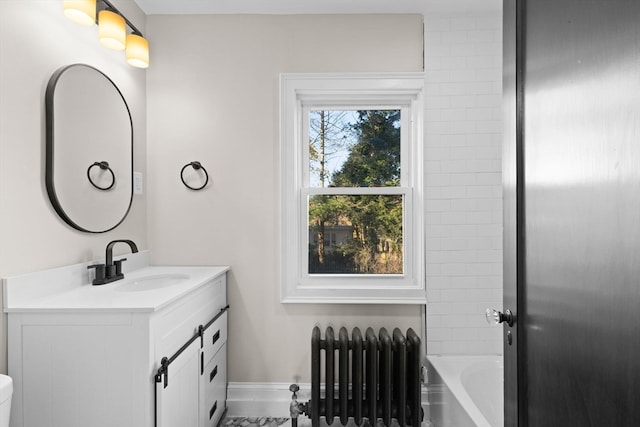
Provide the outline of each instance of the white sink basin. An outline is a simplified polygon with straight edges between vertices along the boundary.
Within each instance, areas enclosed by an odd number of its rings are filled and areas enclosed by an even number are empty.
[[[155,290],[176,285],[182,283],[190,277],[188,274],[180,273],[166,273],[162,274],[157,274],[145,276],[128,280],[125,277],[125,282],[117,286],[116,291],[123,292],[137,292]]]

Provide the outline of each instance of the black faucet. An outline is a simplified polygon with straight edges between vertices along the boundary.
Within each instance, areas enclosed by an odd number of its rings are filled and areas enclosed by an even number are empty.
[[[132,253],[137,253],[138,249],[135,243],[130,240],[113,240],[106,245],[105,264],[97,264],[88,266],[87,269],[95,268],[96,273],[95,278],[92,283],[94,285],[100,285],[105,284],[125,278],[122,272],[122,262],[126,261],[126,257],[119,260],[113,261],[113,246],[117,243],[125,243],[129,245]]]

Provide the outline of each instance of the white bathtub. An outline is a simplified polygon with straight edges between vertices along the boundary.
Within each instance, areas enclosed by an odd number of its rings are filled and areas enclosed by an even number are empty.
[[[503,427],[504,423],[503,404],[503,362],[502,357],[494,356],[428,356],[429,365],[428,402],[429,419],[434,427]]]

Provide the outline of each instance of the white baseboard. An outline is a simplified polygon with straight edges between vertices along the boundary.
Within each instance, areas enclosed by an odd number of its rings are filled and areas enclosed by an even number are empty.
[[[242,416],[253,417],[264,417],[287,418],[290,416],[289,411],[289,406],[292,399],[292,393],[289,389],[290,383],[260,383],[238,382],[230,382],[228,385],[227,408],[228,406],[227,416],[236,417]],[[307,402],[310,398],[310,383],[302,383],[298,384],[300,388],[298,395],[298,402]]]
[[[289,389],[290,383],[261,383],[239,382],[228,382],[227,411],[227,416],[234,417],[263,417],[286,418],[290,417],[289,406],[292,399],[292,393]],[[311,387],[310,383],[298,383],[300,389],[297,394],[297,401],[303,403],[309,401],[311,393]],[[426,387],[422,385],[422,404],[426,404],[428,400]],[[320,388],[323,392],[324,387]]]

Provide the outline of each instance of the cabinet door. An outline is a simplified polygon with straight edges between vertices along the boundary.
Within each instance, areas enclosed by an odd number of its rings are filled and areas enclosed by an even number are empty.
[[[168,366],[167,386],[162,382],[156,384],[157,398],[157,427],[198,427],[199,393],[198,386],[200,374],[200,340],[196,340]]]

